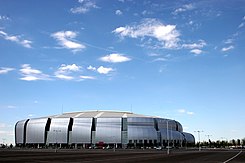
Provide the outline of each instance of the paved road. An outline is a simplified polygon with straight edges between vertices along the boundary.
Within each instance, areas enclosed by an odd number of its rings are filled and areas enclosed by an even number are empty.
[[[27,150],[28,151],[12,150],[0,150],[0,162],[62,162],[72,162],[76,163],[80,162],[87,163],[99,162],[122,163],[145,163],[149,162],[156,163],[169,163],[167,162],[176,163],[245,163],[245,151],[233,150],[225,151],[227,150],[211,151],[172,151],[170,155],[166,155],[166,151],[132,151],[120,151],[112,152],[114,151],[91,150],[70,151],[64,150],[60,150],[56,153],[52,150],[38,150],[33,151]]]

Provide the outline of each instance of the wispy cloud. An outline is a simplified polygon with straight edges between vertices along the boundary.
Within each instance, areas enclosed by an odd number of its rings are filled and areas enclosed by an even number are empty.
[[[198,48],[198,49],[202,48],[207,45],[205,41],[204,40],[200,40],[196,43],[186,44],[182,44],[182,47],[188,49],[194,49]]]
[[[114,54],[110,54],[100,58],[101,61],[115,63],[124,62],[132,60],[130,58],[125,56],[121,54],[113,53]]]
[[[97,70],[98,73],[103,74],[107,74],[113,71],[115,71],[111,68],[107,68],[107,67],[100,66]]]
[[[165,58],[161,57],[162,58],[157,58],[153,60],[153,62],[162,61],[167,61],[169,59]]]
[[[234,49],[234,47],[235,46],[231,45],[227,47],[224,47],[220,50],[223,52],[224,52]]]
[[[166,25],[162,24],[159,20],[155,19],[151,19],[147,18],[149,19],[143,19],[138,25],[119,27],[112,31],[114,33],[118,35],[122,38],[126,37],[137,38],[141,38],[141,40],[143,40],[147,37],[151,39],[154,38],[160,43],[161,48],[173,49],[178,47],[179,38],[180,34],[175,25]]]
[[[72,31],[58,31],[58,32],[51,34],[51,38],[52,37],[58,41],[59,45],[63,48],[70,49],[74,52],[80,51],[85,48],[86,48],[86,46],[80,43],[79,43],[75,40],[73,40],[77,37],[77,33]]]
[[[96,67],[94,67],[90,65],[90,66],[87,67],[87,69],[92,71],[96,71]]]
[[[232,44],[234,41],[234,39],[228,39],[223,42],[226,44]]]
[[[80,6],[72,8],[69,10],[73,13],[77,13],[82,14],[89,12],[91,9],[98,8],[98,7],[94,1],[90,0],[78,0],[78,1],[80,4]]]
[[[194,112],[188,111],[184,109],[180,109],[176,111],[181,114],[194,115]]]
[[[198,55],[202,53],[203,51],[199,49],[194,49],[190,50],[190,52],[196,55]]]
[[[11,71],[16,70],[13,68],[5,67],[1,67],[0,70],[0,74],[6,74]]]
[[[0,20],[10,20],[10,18],[9,17],[4,15],[0,15]]]
[[[72,72],[76,72],[81,71],[79,70],[83,67],[79,66],[75,65],[77,64],[65,65],[67,64],[62,64],[55,73],[55,77],[60,79],[67,80],[72,80],[76,78],[70,74],[74,73]]]
[[[108,74],[113,71],[115,70],[113,68],[101,66],[97,68],[90,65],[90,66],[87,67],[87,70],[94,71],[94,72],[98,72],[100,74]]]
[[[93,80],[97,78],[93,76],[92,76],[80,76],[81,79],[88,79]]]
[[[116,10],[115,13],[117,15],[122,15],[124,13],[120,10]]]
[[[10,109],[14,109],[18,107],[14,105],[13,105],[8,105],[7,108]]]
[[[5,33],[7,32],[1,31],[0,32],[0,37],[1,37],[6,40],[14,42],[21,45],[26,48],[32,48],[31,43],[32,45],[32,41],[26,39],[22,39],[21,36],[17,35],[12,35]]]
[[[50,76],[46,74],[45,74],[41,71],[36,69],[30,68],[32,67],[28,64],[24,64],[20,67],[23,67],[19,70],[20,72],[20,73],[23,77],[19,79],[27,81],[44,80],[51,80]]]
[[[204,52],[202,51],[204,50],[200,50],[208,44],[203,40],[199,40],[199,41],[195,43],[190,43],[188,44],[184,43],[186,44],[182,44],[182,48],[189,49],[191,49],[190,52],[196,55],[198,55]]]
[[[245,23],[243,22],[237,27],[240,28],[244,27]]]
[[[183,12],[191,10],[192,10],[196,7],[192,4],[186,4],[184,5],[179,8],[175,9],[174,13],[173,11],[172,14],[176,15]]]

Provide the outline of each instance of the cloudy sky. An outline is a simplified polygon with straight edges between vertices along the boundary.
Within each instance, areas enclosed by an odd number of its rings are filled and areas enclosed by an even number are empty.
[[[14,143],[14,125],[19,120],[57,114],[64,112],[91,110],[110,110],[131,111],[137,113],[175,119],[183,125],[185,131],[198,135],[194,131],[201,130],[201,140],[207,140],[206,135],[211,135],[211,140],[244,138],[245,118],[245,7],[244,0],[208,0],[194,1],[178,0],[174,1],[140,0],[68,0],[39,1],[27,0],[22,1],[16,0],[0,0],[0,142]]]

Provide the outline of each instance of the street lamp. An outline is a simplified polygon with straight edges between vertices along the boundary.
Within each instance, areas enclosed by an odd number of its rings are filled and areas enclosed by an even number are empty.
[[[201,151],[200,140],[200,132],[204,132],[202,131],[198,130],[193,132],[197,132],[198,133],[199,145],[199,151]]]
[[[168,143],[167,150],[167,155],[169,155],[169,134],[168,123],[168,119],[167,122],[167,145]]]
[[[55,139],[56,145],[55,152],[57,152],[57,142],[58,144],[57,139],[57,133],[60,132],[61,132],[61,130],[55,129],[52,131],[55,132]]]
[[[116,148],[115,143],[116,145],[116,138],[117,137],[113,136],[114,140],[114,147],[113,151],[115,152]]]

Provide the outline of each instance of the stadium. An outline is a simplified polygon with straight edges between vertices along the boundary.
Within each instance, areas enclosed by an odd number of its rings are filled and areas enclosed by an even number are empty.
[[[16,146],[21,147],[43,148],[47,147],[74,148],[103,148],[107,147],[126,148],[134,148],[167,147],[168,145],[172,147],[180,147],[195,143],[195,139],[192,134],[184,132],[181,124],[175,120],[160,118],[159,117],[136,114],[129,112],[107,111],[83,111],[81,112],[74,112],[38,118],[28,119],[18,121],[15,126],[15,140]]]

